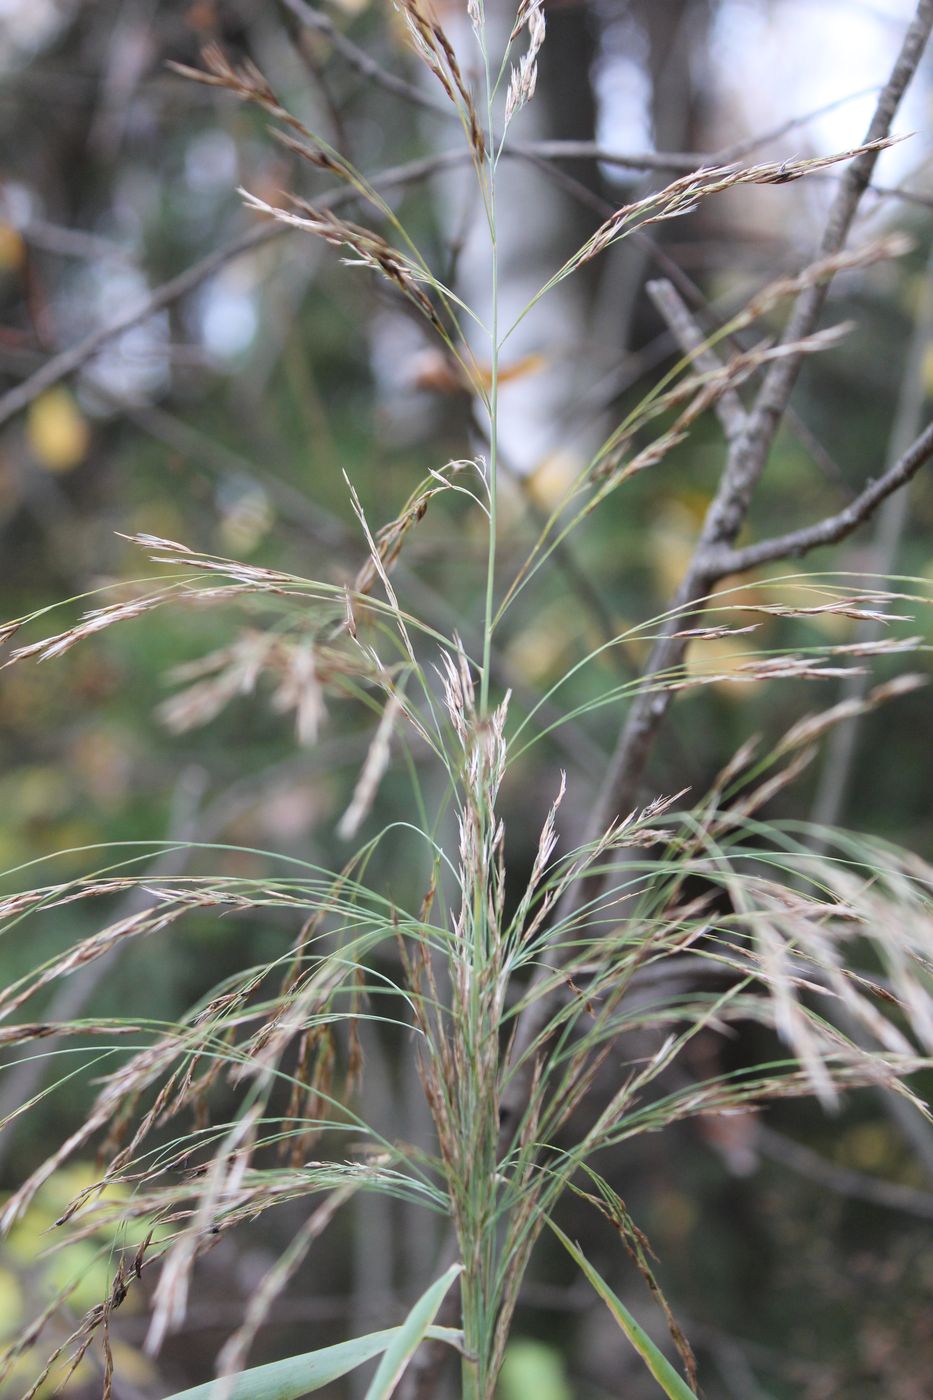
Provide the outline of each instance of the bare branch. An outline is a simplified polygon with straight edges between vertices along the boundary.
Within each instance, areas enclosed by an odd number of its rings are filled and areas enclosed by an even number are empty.
[[[439,115],[455,117],[455,113],[450,106],[439,102],[425,93],[416,85],[384,69],[366,52],[345,36],[331,20],[303,0],[278,0],[279,6],[306,28],[324,37],[349,66],[368,82],[377,86],[409,103]]]
[[[224,245],[172,278],[107,325],[93,332],[73,346],[54,356],[31,376],[0,399],[0,426],[5,424],[48,388],[73,374],[92,358],[104,345],[153,316],[198,286],[229,261],[267,242],[282,232],[278,226],[270,224],[255,227]]]
[[[43,219],[30,217],[27,221],[21,224],[11,221],[26,243],[34,247],[58,256],[83,260],[110,260],[114,262],[132,263],[135,257],[130,249],[109,238],[85,229],[75,229],[61,226]]]
[[[284,225],[269,223],[248,230],[167,281],[120,316],[46,362],[38,371],[0,398],[0,428],[6,424],[48,388],[77,372],[106,345],[190,293],[226,264],[288,232]],[[470,152],[454,149],[388,169],[368,179],[375,189],[386,189],[420,180],[434,173],[470,161]],[[562,184],[577,186],[577,182],[550,166],[548,161],[562,157],[558,148],[565,144],[582,157],[585,149],[602,159],[599,147],[585,143],[548,142],[506,146],[503,155],[526,159],[561,179]],[[676,156],[677,164],[663,165],[668,158],[633,154],[624,160],[634,168],[681,169],[694,167],[699,156]],[[343,187],[323,193],[316,202],[319,208],[338,209],[359,197],[355,189]],[[599,212],[611,211],[613,206],[581,185],[577,191],[585,192]],[[654,245],[651,250],[671,276],[680,272]]]
[[[643,775],[672,698],[671,690],[651,685],[652,679],[681,664],[688,642],[672,634],[684,628],[684,611],[703,612],[703,601],[718,578],[713,553],[733,544],[747,516],[753,493],[765,465],[776,431],[786,410],[802,357],[793,356],[775,363],[768,375],[740,436],[732,444],[719,488],[706,516],[694,554],[671,608],[666,629],[654,646],[644,672],[645,687],[631,704],[599,795],[590,812],[583,844],[596,841],[616,814],[636,807]],[[866,144],[886,137],[902,97],[919,64],[933,25],[933,0],[920,0],[890,77],[881,92],[866,138]],[[846,172],[832,206],[818,256],[828,257],[842,249],[877,159],[877,149],[859,155]],[[554,999],[545,994],[529,998],[528,1008],[517,1020],[510,1059],[513,1066],[522,1060],[550,1018]],[[785,343],[805,339],[815,329],[828,292],[830,278],[807,287],[798,298],[785,334]],[[500,1147],[510,1139],[527,1097],[528,1073],[514,1073],[501,1105]],[[553,918],[558,925],[591,897],[591,882],[582,880],[569,887]],[[555,953],[548,947],[533,981],[540,985],[553,976]]]
[[[705,341],[703,331],[676,288],[664,278],[647,284],[647,290],[668,326],[671,334],[685,352],[693,355],[698,368],[714,374],[721,369],[721,363],[715,353],[708,347],[699,352]],[[787,426],[827,480],[846,498],[853,499],[856,494],[845,479],[839,467],[824,446],[793,408],[789,406],[786,417]],[[725,430],[727,441],[732,442],[744,428],[746,415],[744,406],[736,393],[730,393],[715,403],[715,408]],[[741,350],[747,348],[742,335],[732,334],[727,338]],[[695,300],[701,301],[700,292],[697,288]],[[713,328],[722,329],[720,322]],[[709,320],[708,307],[704,309]]]
[[[607,165],[636,170],[689,173],[701,165],[718,165],[742,159],[759,149],[855,100],[875,93],[879,90],[876,85],[845,95],[714,153],[680,152],[657,152],[635,153],[621,152],[592,141],[572,140],[542,140],[535,142],[510,142],[509,149],[514,155],[539,157],[544,159],[595,160]],[[288,5],[295,0],[282,0]]]
[[[0,398],[0,427],[7,423],[47,389],[78,371],[108,343],[189,294],[227,263],[281,236],[287,231],[285,224],[269,221],[253,227],[170,279],[115,319],[49,360],[31,376]],[[423,179],[437,171],[468,160],[470,155],[459,150],[447,152],[387,169],[371,178],[370,182],[375,188],[386,189]],[[317,201],[318,208],[333,210],[353,202],[360,196],[354,188],[342,186],[322,194]]]
[[[717,578],[748,571],[770,562],[789,557],[798,557],[820,546],[835,543],[845,538],[872,515],[881,503],[909,481],[933,455],[933,423],[931,423],[900,458],[841,511],[813,525],[739,549],[722,549],[711,552],[707,559],[707,568]]]
[[[687,307],[672,284],[663,278],[647,284],[646,290],[680,346],[701,371],[715,375],[722,372],[723,366],[715,352],[705,344],[705,339]],[[731,389],[725,391],[716,401],[714,406],[728,441],[734,441],[745,428],[746,414],[738,391]]]
[[[768,374],[749,417],[745,432],[730,455],[723,481],[704,530],[703,548],[734,541],[746,517],[753,492],[763,470],[780,423],[786,409],[803,359],[796,356],[775,363]],[[865,138],[865,146],[888,137],[896,110],[919,64],[933,26],[933,0],[918,0],[917,9],[891,74],[881,94]],[[825,257],[839,252],[844,245],[878,159],[878,150],[866,150],[848,165],[832,206],[818,256]],[[802,340],[815,329],[831,286],[829,279],[803,290],[785,331],[785,341]]]
[[[741,436],[733,443],[718,490],[706,516],[698,544],[671,611],[673,615],[704,598],[721,575],[714,562],[716,554],[733,543],[747,516],[753,493],[765,465],[776,431],[785,412],[803,356],[796,355],[777,360],[767,375]],[[651,748],[670,704],[670,692],[650,687],[650,678],[681,662],[686,643],[669,635],[658,640],[646,669],[646,690],[633,702],[619,740],[603,791],[593,813],[589,839],[594,839],[615,813],[633,807]],[[889,79],[881,94],[865,140],[874,142],[887,136],[899,103],[917,67],[933,26],[933,0],[921,0]],[[828,257],[842,249],[878,155],[874,149],[857,157],[848,169],[834,201],[818,256]],[[799,297],[784,336],[785,343],[804,339],[813,332],[826,299],[831,278],[807,286]],[[670,622],[671,633],[680,624]]]
[[[899,1183],[890,1182],[863,1172],[839,1166],[798,1142],[763,1124],[757,1124],[755,1135],[756,1144],[763,1154],[803,1176],[842,1195],[933,1220],[933,1195]]]

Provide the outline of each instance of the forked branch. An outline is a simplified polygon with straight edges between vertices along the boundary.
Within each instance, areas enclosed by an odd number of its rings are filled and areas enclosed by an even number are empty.
[[[790,356],[775,360],[740,431],[732,440],[718,490],[708,510],[690,563],[668,614],[668,623],[654,646],[644,673],[644,686],[630,707],[599,795],[590,812],[582,844],[594,843],[616,815],[636,808],[644,774],[673,697],[672,690],[651,682],[681,665],[688,643],[682,635],[685,613],[701,614],[711,589],[726,572],[735,572],[742,553],[731,548],[748,516],[752,499],[795,385],[803,356]],[[879,96],[864,144],[886,139],[901,101],[918,67],[933,28],[933,0],[920,0],[890,75]],[[875,148],[858,155],[847,168],[833,203],[817,256],[827,258],[843,249],[880,152]],[[861,513],[852,514],[856,501],[839,515],[845,518],[838,536],[831,535],[841,519],[833,516],[829,539],[842,537],[869,516],[883,499],[907,480],[932,453],[925,433],[904,460],[860,495]],[[513,1067],[524,1058],[552,1017],[555,998],[544,990],[537,997],[531,994],[516,1026],[511,1057]],[[829,277],[806,287],[798,297],[785,332],[785,343],[802,342],[815,331],[832,281]],[[509,1142],[525,1103],[531,1066],[513,1074],[501,1104],[501,1147]],[[582,881],[570,886],[554,914],[555,927],[566,921],[594,895],[592,882]],[[559,959],[551,949],[545,949],[535,980],[540,988],[549,981]],[[878,494],[879,487],[894,475],[886,490]]]
[[[904,454],[878,478],[870,482],[861,493],[842,510],[813,525],[759,542],[741,549],[723,549],[710,555],[709,566],[718,578],[747,572],[764,564],[791,557],[799,557],[818,547],[838,542],[846,537],[872,516],[883,501],[908,483],[933,455],[933,421]]]
[[[709,509],[690,565],[671,609],[682,619],[683,610],[702,601],[722,575],[723,550],[731,548],[747,517],[752,499],[799,372],[802,356],[791,356],[774,362],[743,428],[730,450],[718,491]],[[670,703],[670,692],[651,689],[651,678],[680,663],[687,643],[672,635],[683,623],[673,619],[654,649],[647,668],[645,690],[633,704],[618,741],[607,779],[593,812],[586,839],[594,840],[616,813],[629,810],[636,802],[648,758]],[[933,0],[921,0],[866,134],[866,143],[887,137],[897,108],[918,65],[933,27]],[[877,160],[877,151],[866,151],[852,162],[835,197],[819,253],[823,258],[842,249]],[[831,278],[807,286],[799,297],[785,334],[785,342],[802,340],[814,331],[826,299]],[[877,485],[866,489],[872,493],[853,529],[900,481],[875,499]]]

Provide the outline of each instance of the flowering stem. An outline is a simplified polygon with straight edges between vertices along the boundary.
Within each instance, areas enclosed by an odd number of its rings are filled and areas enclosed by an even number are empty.
[[[489,526],[480,702],[480,715],[488,714],[491,646],[494,618],[494,601],[497,530],[497,454],[499,321],[498,292],[498,255],[496,229],[496,163],[494,153],[493,97],[494,91],[489,65],[488,51],[484,43],[486,87],[488,186],[486,205],[490,237],[491,290],[490,341],[490,384],[488,405],[489,425]]]

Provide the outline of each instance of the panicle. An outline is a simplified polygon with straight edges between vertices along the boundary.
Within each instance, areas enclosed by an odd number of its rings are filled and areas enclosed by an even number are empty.
[[[512,118],[534,95],[537,78],[537,58],[545,38],[546,26],[542,0],[523,0],[510,39],[510,43],[517,37],[523,27],[528,26],[528,47],[517,66],[512,67],[507,93],[504,120],[504,131],[508,128]]]

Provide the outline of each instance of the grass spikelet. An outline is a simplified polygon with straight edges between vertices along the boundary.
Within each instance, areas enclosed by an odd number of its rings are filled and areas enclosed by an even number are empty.
[[[297,214],[269,204],[241,187],[239,191],[247,207],[291,226],[311,233],[334,246],[347,248],[355,254],[355,263],[378,272],[397,287],[404,295],[436,329],[443,331],[443,327],[430,299],[419,284],[420,271],[414,263],[401,252],[393,248],[379,235],[371,230],[342,220],[325,208],[317,208],[294,195],[291,200],[303,213]]]
[[[504,134],[515,114],[521,110],[534,95],[537,78],[537,58],[545,38],[546,24],[542,0],[532,0],[527,4],[522,4],[509,42],[514,41],[521,29],[527,27],[528,35],[528,46],[518,65],[512,68],[507,90],[503,130]]]
[[[440,84],[443,90],[458,111],[476,161],[480,164],[486,157],[486,139],[470,92],[464,79],[454,50],[441,25],[428,13],[427,0],[395,0],[403,17],[415,51]]]

